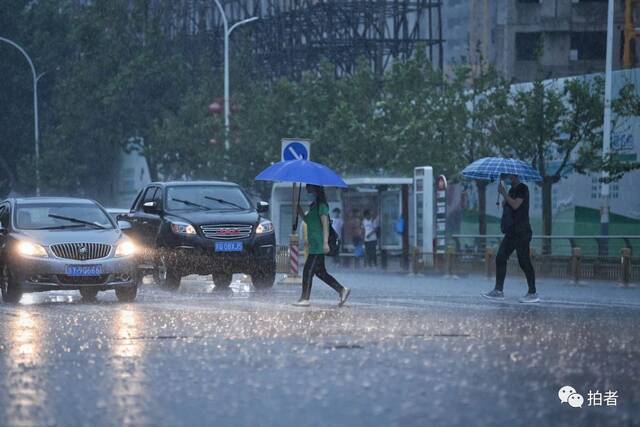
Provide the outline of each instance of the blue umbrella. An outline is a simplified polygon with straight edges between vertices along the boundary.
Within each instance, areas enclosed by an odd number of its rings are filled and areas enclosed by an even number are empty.
[[[347,185],[338,174],[324,165],[307,160],[292,160],[290,161],[281,161],[270,166],[260,173],[255,179],[265,181],[301,183],[333,187],[347,187]]]
[[[486,157],[475,161],[469,165],[462,171],[462,175],[468,178],[484,180],[492,180],[499,179],[502,174],[507,174],[516,175],[520,181],[531,181],[538,182],[543,180],[539,172],[529,164],[523,161],[510,158]]]
[[[320,186],[341,187],[347,187],[347,185],[338,174],[324,165],[307,160],[291,160],[275,163],[264,170],[254,179],[265,181],[286,182],[311,184]],[[297,211],[294,209],[295,218],[292,224],[292,231],[296,232],[298,221]],[[298,202],[300,199],[300,193],[301,187],[298,187]],[[295,200],[295,185],[293,191],[292,200]]]

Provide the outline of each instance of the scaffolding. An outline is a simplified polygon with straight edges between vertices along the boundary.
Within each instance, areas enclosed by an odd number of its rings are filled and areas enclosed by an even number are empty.
[[[431,1],[385,0],[324,0],[287,1],[287,8],[272,9],[275,13],[261,18],[254,34],[255,57],[261,67],[271,76],[299,77],[302,72],[315,69],[324,58],[335,65],[337,74],[352,72],[358,60],[363,57],[377,73],[381,73],[395,60],[405,60],[415,54],[417,48],[423,47],[431,61],[442,69],[443,49],[440,2]]]
[[[241,30],[247,37],[254,61],[261,75],[273,78],[284,76],[298,79],[303,72],[316,69],[324,58],[335,65],[337,74],[350,73],[361,58],[365,59],[377,73],[382,73],[395,60],[404,60],[415,54],[417,49],[422,48],[432,63],[442,69],[443,65],[443,50],[441,1],[437,0],[221,0],[231,23],[253,16],[259,16],[259,20]],[[164,15],[169,34],[201,39],[206,34],[207,43],[213,43],[216,54],[222,46],[221,20],[213,0],[186,0],[171,2],[155,0],[155,5],[170,13]]]

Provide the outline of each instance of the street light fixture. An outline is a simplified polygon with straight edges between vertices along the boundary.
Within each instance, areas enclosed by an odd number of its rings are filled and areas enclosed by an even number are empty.
[[[235,23],[229,28],[227,18],[224,9],[219,0],[214,0],[222,17],[224,32],[224,110],[225,132],[225,140],[224,147],[225,153],[228,153],[230,146],[229,138],[230,120],[230,105],[229,72],[229,37],[233,30],[242,25],[260,19],[257,17],[253,17],[242,20]]]
[[[37,84],[43,74],[37,75],[34,64],[29,56],[23,48],[11,40],[0,36],[0,41],[6,42],[19,50],[27,60],[31,68],[33,79],[33,93],[34,115],[34,124],[35,146],[35,158],[36,180],[36,195],[40,197],[40,180],[39,159],[40,155],[39,148],[39,137],[38,114],[38,107]]]

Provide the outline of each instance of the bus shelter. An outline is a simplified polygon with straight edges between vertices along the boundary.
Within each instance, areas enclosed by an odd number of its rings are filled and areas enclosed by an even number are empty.
[[[408,259],[412,213],[412,197],[413,179],[409,177],[354,177],[344,179],[348,186],[346,189],[326,188],[327,199],[332,217],[336,214],[335,210],[339,209],[344,224],[342,230],[338,230],[342,237],[343,249],[347,254],[354,251],[354,237],[363,218],[364,212],[368,210],[376,218],[379,226],[378,249],[386,255],[403,255],[403,259]],[[271,195],[271,219],[275,226],[279,245],[288,245],[292,229],[293,212],[291,183],[273,183]],[[303,188],[300,202],[304,207],[312,201]],[[302,227],[297,230],[301,239],[303,238]]]

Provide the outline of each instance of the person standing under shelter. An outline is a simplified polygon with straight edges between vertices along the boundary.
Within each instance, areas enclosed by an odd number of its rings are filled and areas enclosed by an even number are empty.
[[[529,218],[529,191],[527,186],[519,180],[517,175],[504,174],[501,178],[498,190],[504,198],[503,207],[503,213],[501,221],[501,230],[504,236],[496,256],[496,281],[494,290],[484,294],[485,298],[496,300],[504,300],[503,288],[507,267],[507,261],[515,249],[520,267],[525,274],[528,285],[528,293],[518,300],[522,303],[534,303],[539,302],[535,282],[535,274],[530,257],[530,244],[532,237],[532,231]],[[508,193],[502,183],[503,179],[511,186]]]
[[[362,223],[360,216],[360,211],[357,209],[353,209],[348,225],[349,232],[352,240],[355,267],[359,267],[359,259],[364,256],[363,237],[364,233]]]
[[[340,208],[334,208],[332,212],[333,214],[332,221],[332,225],[337,235],[338,239],[338,246],[339,244],[338,253],[339,253],[342,246],[343,232],[344,223],[341,216],[341,212]]]
[[[363,227],[364,227],[365,256],[367,266],[377,266],[377,220],[373,218],[370,210],[366,210],[364,213]]]

